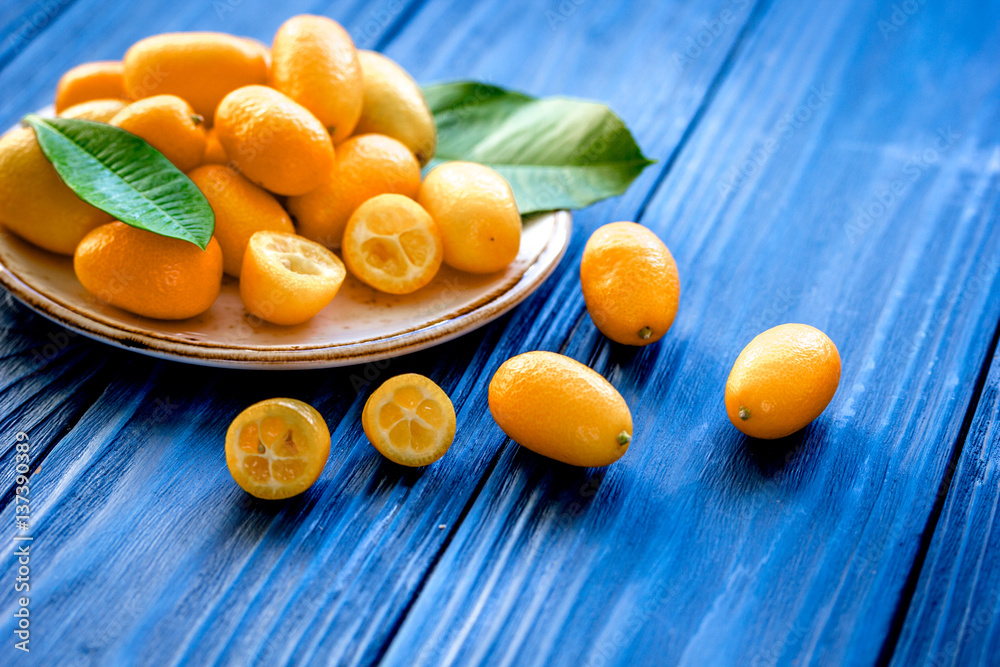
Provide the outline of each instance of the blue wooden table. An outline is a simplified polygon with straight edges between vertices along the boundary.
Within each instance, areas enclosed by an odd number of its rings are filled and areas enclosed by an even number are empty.
[[[655,163],[625,195],[576,213],[572,246],[550,281],[510,315],[450,343],[383,364],[312,372],[221,371],[154,360],[89,341],[44,320],[6,296],[0,306],[3,507],[0,513],[0,664],[79,665],[101,664],[683,665],[1000,664],[1000,8],[996,2],[928,0],[664,0],[656,3],[553,0],[204,1],[6,0],[0,7],[0,127],[50,102],[60,73],[81,61],[119,58],[134,40],[163,30],[221,30],[268,40],[285,17],[302,12],[330,14],[346,26],[361,47],[384,50],[424,82],[473,77],[540,95],[567,95],[605,101],[624,118]],[[598,369],[624,394],[635,418],[635,439],[626,457],[607,469],[575,469],[540,458],[506,439],[486,410],[487,381],[505,358],[535,348],[563,352]],[[728,423],[722,402],[725,379],[737,353],[756,333],[783,322],[809,322],[830,334],[844,359],[840,389],[826,412],[804,432],[770,444],[747,440]],[[637,220],[659,233],[676,257],[683,287],[679,315],[670,333],[657,345],[629,350],[600,336],[584,310],[578,262],[588,233],[612,220]],[[320,481],[304,495],[283,503],[257,502],[232,483],[221,447],[226,426],[244,406],[274,395],[306,399],[328,418],[334,444]],[[380,382],[403,371],[427,374],[449,392],[458,412],[458,435],[448,456],[425,470],[402,469],[382,459],[365,440],[359,419],[366,396]],[[15,650],[18,567],[14,498],[18,437],[30,442],[30,655]]]

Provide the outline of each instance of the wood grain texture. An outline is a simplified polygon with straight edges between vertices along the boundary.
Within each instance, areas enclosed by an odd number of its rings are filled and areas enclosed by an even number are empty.
[[[1000,655],[1000,547],[1000,395],[1000,356],[1000,352],[994,356],[949,489],[900,637],[892,657],[892,665],[928,664],[937,667],[995,663]]]
[[[575,267],[587,233],[610,215],[633,217],[657,179],[651,172],[627,196],[581,213],[571,255],[545,287],[512,314],[451,344],[387,363],[335,371],[273,374],[197,369],[100,349],[98,363],[107,369],[107,387],[66,436],[52,443],[46,465],[33,476],[35,545],[48,557],[37,560],[35,597],[40,659],[66,663],[133,661],[156,665],[182,660],[244,665],[254,656],[263,664],[299,663],[366,664],[378,659],[505,444],[485,408],[485,381],[503,360],[520,350],[557,345],[578,323],[578,312],[561,307],[579,292]],[[391,53],[422,81],[464,77],[490,79],[543,94],[566,92],[606,100],[634,127],[646,152],[663,159],[671,154],[714,81],[749,11],[734,16],[711,46],[684,68],[666,69],[661,88],[616,79],[610,88],[595,79],[595,62],[582,56],[601,50],[600,77],[617,70],[638,77],[649,53],[668,64],[676,48],[728,3],[692,7],[665,2],[636,22],[643,3],[573,12],[553,25],[543,10],[492,3],[430,3],[415,10],[387,4],[390,20],[370,7],[355,21],[345,7],[241,4],[228,23],[216,22],[204,4],[182,3],[163,22],[151,3],[125,8],[82,1],[50,27],[47,39],[70,40],[84,16],[103,15],[102,28],[82,35],[72,47],[49,43],[51,63],[31,81],[28,72],[45,50],[32,44],[0,77],[19,84],[17,99],[4,99],[0,112],[12,119],[47,100],[59,72],[84,53],[119,54],[131,40],[153,31],[183,28],[222,29],[265,38],[285,16],[299,10],[322,11],[338,17],[350,28],[375,20],[384,27],[371,44],[387,43]],[[333,434],[332,458],[318,484],[304,496],[280,505],[252,501],[232,483],[224,466],[221,443],[226,424],[248,403],[279,394],[310,401],[328,418]],[[409,370],[430,375],[453,397],[463,429],[448,458],[424,471],[403,470],[382,460],[365,440],[358,421],[370,385]],[[90,622],[109,607],[117,610],[107,624]],[[9,504],[0,515],[0,521],[12,520]],[[5,591],[1,609],[14,605]]]
[[[996,7],[927,2],[891,31],[892,5],[864,2],[565,3],[540,5],[499,2],[268,3],[244,0],[117,3],[77,0],[0,70],[0,119],[8,125],[49,101],[60,72],[84,60],[119,57],[134,39],[168,29],[224,30],[268,40],[280,21],[298,11],[325,13],[341,20],[362,47],[383,47],[422,81],[480,78],[542,95],[564,94],[605,100],[627,120],[646,152],[659,160],[625,195],[576,214],[574,243],[551,281],[513,313],[453,343],[393,361],[339,370],[291,373],[220,371],[155,361],[72,337],[14,303],[0,303],[0,404],[4,437],[0,525],[11,526],[12,432],[27,430],[33,443],[32,490],[34,661],[43,664],[537,664],[872,664],[909,603],[907,584],[936,526],[896,649],[898,664],[988,664],[997,651],[995,546],[997,369],[988,378],[965,443],[965,417],[1000,320],[1000,81]],[[637,439],[626,458],[605,470],[578,470],[546,461],[507,441],[486,412],[486,383],[503,359],[528,349],[556,349],[595,366],[620,389],[633,408]],[[845,359],[840,391],[827,412],[806,431],[770,447],[744,440],[727,422],[721,401],[724,379],[737,352],[757,331],[785,321],[808,321],[831,334]],[[599,224],[637,218],[664,238],[679,262],[682,306],[674,329],[656,346],[634,350],[610,344],[597,333],[584,310],[576,271],[584,241]],[[225,468],[220,442],[228,422],[247,404],[281,394],[309,401],[327,417],[334,437],[330,462],[314,489],[286,503],[255,502],[236,487]],[[448,457],[424,471],[405,470],[382,460],[365,441],[359,422],[364,398],[379,382],[403,371],[430,375],[450,394],[458,411],[459,435]],[[2,586],[0,634],[10,638],[13,592]],[[13,581],[12,545],[1,541],[0,582]]]
[[[41,36],[44,31],[74,0],[27,0],[18,2],[11,1],[0,4],[0,35],[3,39],[0,43],[0,70],[14,58],[30,43]]]
[[[582,313],[568,340],[545,343],[604,371],[634,408],[636,435],[628,455],[604,472],[565,469],[508,445],[391,644],[386,664],[469,664],[488,657],[494,664],[870,664],[876,661],[890,628],[947,468],[982,364],[988,359],[1000,308],[998,273],[1000,190],[997,120],[1000,80],[990,57],[999,47],[995,16],[984,17],[985,8],[927,3],[897,31],[884,35],[878,25],[893,9],[869,2],[811,4],[779,1],[761,19],[640,220],[661,234],[678,259],[683,298],[675,327],[657,347],[634,351],[610,345],[595,332],[575,291],[561,308]],[[840,348],[845,365],[840,390],[827,412],[803,433],[773,444],[749,442],[728,425],[722,406],[723,385],[733,359],[755,333],[788,320],[813,324],[827,331]],[[968,655],[992,656],[981,633]]]

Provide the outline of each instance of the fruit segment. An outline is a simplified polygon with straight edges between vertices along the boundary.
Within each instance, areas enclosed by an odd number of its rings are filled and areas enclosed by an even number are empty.
[[[418,374],[404,374],[390,379],[375,391],[365,405],[362,420],[365,433],[371,443],[387,458],[399,464],[414,467],[427,465],[439,459],[447,452],[455,436],[456,418],[453,405],[447,395],[437,385],[427,378]]]
[[[299,234],[333,248],[339,248],[348,221],[355,210],[368,200],[380,194],[401,194],[415,200],[420,188],[420,167],[416,159],[406,146],[392,138],[375,133],[352,137],[337,146],[334,166],[318,188],[302,196],[289,197],[287,204],[289,212],[294,217]]]
[[[245,490],[256,497],[267,499],[281,499],[300,494],[312,485],[321,473],[329,454],[330,434],[325,422],[316,410],[304,402],[287,398],[274,398],[252,405],[237,416],[230,425],[226,438],[226,461],[234,480]]]
[[[430,282],[439,270],[443,257],[443,247],[440,233],[434,221],[419,204],[402,195],[386,194],[374,197],[357,209],[350,219],[344,234],[343,247],[344,260],[351,273],[370,286],[387,293],[404,294],[415,291]]]

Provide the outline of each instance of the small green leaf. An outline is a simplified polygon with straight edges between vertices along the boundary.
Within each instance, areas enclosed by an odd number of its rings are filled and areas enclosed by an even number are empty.
[[[158,151],[141,138],[114,126],[80,119],[46,118],[31,114],[22,120],[33,128],[42,151],[65,183],[83,200],[132,226],[165,236],[190,241],[205,250],[214,230],[214,214],[207,200],[195,184]]]
[[[429,86],[423,89],[438,128],[438,145],[434,163],[451,160],[465,160],[486,164],[500,173],[511,183],[521,215],[540,211],[583,208],[603,199],[622,194],[639,174],[653,162],[644,156],[623,121],[604,104],[563,98],[536,98],[495,86],[476,82],[456,82]]]

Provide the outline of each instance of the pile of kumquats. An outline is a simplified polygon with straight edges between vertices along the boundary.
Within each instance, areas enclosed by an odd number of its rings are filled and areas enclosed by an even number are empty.
[[[161,34],[141,40],[128,49],[121,62],[89,62],[64,73],[56,92],[55,109],[58,116],[108,123],[144,139],[191,179],[208,201],[215,215],[214,235],[205,251],[185,242],[112,221],[109,215],[77,198],[48,165],[30,128],[10,132],[0,143],[0,191],[7,200],[2,222],[19,236],[56,253],[73,254],[76,275],[89,293],[119,308],[154,319],[186,319],[208,310],[219,294],[223,272],[239,280],[241,297],[248,312],[277,325],[304,323],[332,301],[348,272],[375,289],[392,294],[408,294],[431,282],[443,262],[465,272],[490,273],[504,269],[517,255],[522,224],[510,186],[487,166],[465,162],[442,163],[421,180],[421,168],[436,152],[436,125],[419,86],[398,64],[378,53],[356,49],[350,35],[332,18],[304,15],[291,18],[280,27],[270,48],[253,40],[226,34],[201,32]]]
[[[333,300],[348,272],[371,287],[392,294],[411,293],[430,283],[443,263],[463,272],[490,273],[505,269],[518,255],[522,222],[509,184],[489,166],[457,161],[439,164],[421,179],[421,168],[434,156],[437,140],[435,122],[420,88],[399,65],[381,54],[357,49],[348,33],[332,18],[304,15],[290,18],[278,30],[270,47],[249,38],[206,32],[161,34],[138,41],[119,62],[91,62],[68,70],[58,84],[54,109],[59,116],[110,124],[143,139],[192,180],[215,213],[214,233],[206,248],[119,222],[75,195],[48,161],[31,127],[16,129],[0,138],[0,223],[22,238],[51,252],[73,256],[74,271],[87,292],[112,305],[152,319],[185,319],[207,311],[218,296],[224,272],[237,280],[246,311],[278,326],[305,323]],[[508,359],[494,374],[488,390],[489,410],[507,436],[536,452],[574,466],[604,466],[621,458],[633,438],[632,415],[622,395],[596,371],[566,356],[535,350]],[[758,335],[738,356],[726,386],[725,405],[732,424],[751,437],[776,438],[795,432],[816,418],[831,400],[840,378],[840,357],[826,334],[806,325],[785,324]],[[617,343],[640,346],[655,343],[670,329],[678,309],[680,286],[675,259],[655,233],[633,222],[615,222],[596,229],[583,253],[579,275],[587,308],[597,328]],[[274,398],[246,408],[231,424],[226,437],[226,463],[238,484],[256,497],[278,499],[300,494],[318,479],[330,453],[330,432],[320,413],[294,398]],[[409,373],[391,378],[369,396],[362,415],[363,431],[381,454],[401,465],[424,466],[443,457],[455,437],[456,413],[447,393],[427,377]]]

